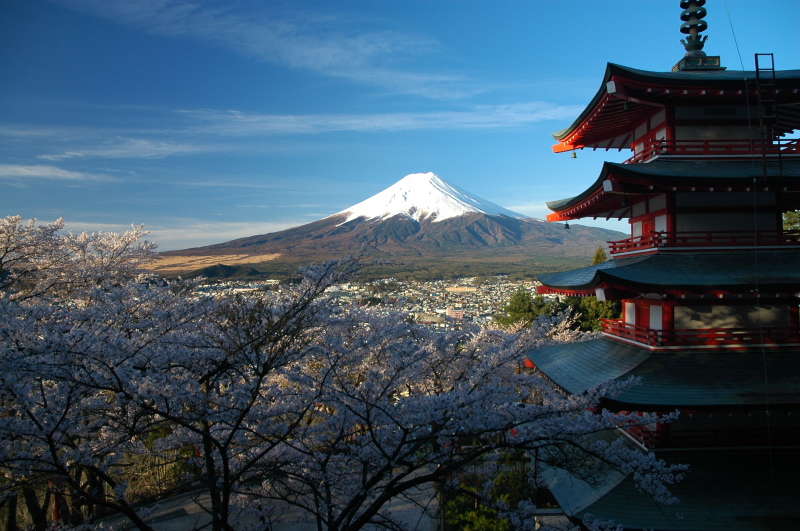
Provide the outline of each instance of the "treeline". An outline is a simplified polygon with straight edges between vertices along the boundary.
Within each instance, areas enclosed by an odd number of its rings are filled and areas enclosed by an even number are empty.
[[[386,263],[379,266],[365,267],[358,277],[366,282],[390,277],[407,281],[423,281],[452,280],[468,277],[490,277],[505,276],[512,280],[532,280],[540,273],[568,270],[580,266],[581,258],[565,258],[540,263],[529,260],[484,262],[476,261],[469,262],[445,259],[437,260],[398,260],[398,264]],[[269,263],[238,265],[214,265],[180,275],[187,278],[204,277],[214,280],[254,280],[275,279],[288,282],[298,278],[296,270],[304,264],[298,263]]]
[[[571,311],[577,327],[583,331],[600,331],[602,327],[601,319],[616,319],[620,317],[621,305],[619,301],[598,301],[595,296],[577,297],[563,297],[555,296],[547,298],[540,294],[534,295],[526,288],[521,287],[510,297],[509,301],[503,308],[503,313],[494,317],[494,321],[501,326],[507,327],[521,325],[528,326],[541,316],[551,316],[558,315],[567,310]]]

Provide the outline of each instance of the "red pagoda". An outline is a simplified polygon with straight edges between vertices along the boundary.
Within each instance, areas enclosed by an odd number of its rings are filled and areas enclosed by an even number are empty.
[[[800,320],[797,313],[800,289],[800,231],[783,229],[782,214],[800,209],[800,143],[786,136],[800,128],[800,70],[775,71],[772,54],[756,54],[754,71],[727,71],[717,58],[703,53],[704,0],[681,0],[685,55],[669,72],[651,72],[609,64],[597,94],[571,126],[554,134],[556,153],[584,149],[632,149],[632,156],[623,163],[605,162],[597,179],[576,197],[548,203],[550,222],[588,218],[629,218],[630,238],[609,243],[611,260],[582,269],[540,275],[540,293],[579,296],[622,301],[622,319],[603,321],[602,339],[531,351],[528,361],[566,393],[582,393],[605,381],[641,377],[641,384],[601,404],[606,410],[666,413],[681,411],[678,420],[619,431],[618,436],[672,464],[689,464],[687,478],[670,488],[681,503],[662,507],[637,490],[631,478],[620,473],[589,484],[564,473],[553,473],[549,487],[567,516],[578,525],[588,515],[632,529],[683,530],[800,529]]]

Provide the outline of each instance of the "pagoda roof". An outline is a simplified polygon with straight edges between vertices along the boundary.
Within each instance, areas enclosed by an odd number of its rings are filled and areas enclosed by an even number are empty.
[[[800,527],[800,483],[796,479],[796,471],[800,465],[800,454],[794,449],[776,448],[767,450],[723,450],[670,452],[659,456],[669,465],[688,465],[689,469],[682,481],[669,486],[670,492],[679,499],[679,504],[671,506],[659,505],[637,488],[632,478],[612,471],[602,478],[587,482],[561,471],[548,470],[548,486],[567,515],[578,521],[589,515],[605,521],[611,520],[625,529],[641,529],[701,531],[716,531],[794,529]]]
[[[591,216],[600,217],[627,217],[631,211],[623,206],[622,201],[626,194],[655,194],[672,191],[782,191],[780,208],[785,211],[800,209],[800,159],[770,160],[766,162],[767,179],[764,179],[764,164],[760,159],[728,160],[700,160],[673,158],[660,158],[651,162],[639,164],[628,164],[605,162],[597,179],[583,193],[570,198],[547,202],[547,207],[555,212],[546,217],[550,222]]]
[[[642,293],[706,293],[710,290],[716,293],[748,293],[757,288],[763,293],[797,293],[800,289],[800,250],[775,251],[746,249],[741,251],[691,253],[656,253],[630,258],[618,258],[590,266],[569,271],[538,274],[538,281],[551,290],[575,293],[593,291],[598,288],[611,288]]]
[[[699,105],[722,106],[754,104],[756,94],[756,71],[707,70],[702,71],[653,72],[608,63],[601,87],[586,108],[570,126],[552,134],[558,142],[552,149],[557,152],[567,151],[582,148],[620,149],[629,147],[632,129],[667,106],[684,105]],[[784,134],[800,127],[800,70],[775,71],[775,86],[778,92],[777,101],[780,108],[776,126],[778,134]]]
[[[608,400],[608,404],[615,404],[622,410],[686,408],[764,407],[767,402],[772,406],[800,405],[800,348],[763,352],[759,349],[727,351],[688,350],[672,351],[653,351],[604,338],[589,341],[551,346],[528,352],[528,358],[540,371],[561,388],[572,394],[585,392],[608,380],[625,380],[631,377],[641,377],[641,383]],[[768,397],[765,391],[765,380],[769,382]]]

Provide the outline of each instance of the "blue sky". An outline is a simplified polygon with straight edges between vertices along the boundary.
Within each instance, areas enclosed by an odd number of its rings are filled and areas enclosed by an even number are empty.
[[[163,250],[192,247],[289,228],[331,215],[380,191],[410,173],[431,171],[457,186],[519,213],[541,218],[548,214],[544,202],[576,195],[596,178],[603,160],[624,161],[628,153],[581,151],[576,159],[551,153],[552,132],[568,126],[598,89],[607,62],[665,72],[683,56],[679,0],[651,0],[627,3],[592,0],[559,1],[329,1],[5,0],[0,3],[0,214],[50,221],[63,216],[69,229],[122,231],[143,222]],[[746,70],[752,69],[754,53],[774,52],[777,69],[800,69],[800,47],[797,43],[800,0],[708,0],[706,53],[720,56],[729,70],[742,70],[736,43]],[[584,223],[625,230],[624,221]]]

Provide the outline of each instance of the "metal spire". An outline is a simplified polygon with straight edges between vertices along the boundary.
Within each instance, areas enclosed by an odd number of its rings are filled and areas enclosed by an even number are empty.
[[[703,19],[707,13],[706,9],[702,7],[707,0],[681,0],[680,7],[684,10],[681,14],[681,20],[684,21],[680,28],[680,32],[689,36],[684,40],[679,41],[683,44],[686,51],[685,57],[704,57],[707,55],[702,50],[705,42],[709,36],[700,36],[699,34],[707,29],[708,25]]]
[[[708,37],[699,35],[708,28],[707,22],[702,19],[706,16],[707,12],[703,6],[707,0],[680,0],[680,6],[683,10],[681,14],[682,24],[680,28],[680,32],[688,36],[680,41],[686,50],[684,57],[672,68],[672,72],[699,70],[724,70],[725,68],[720,66],[720,56],[707,56],[703,50],[704,44]]]

